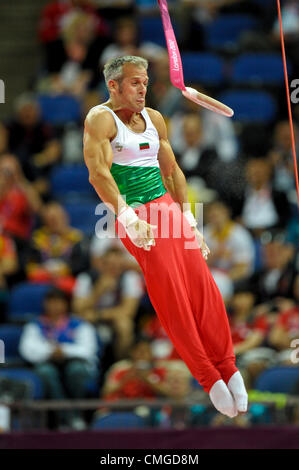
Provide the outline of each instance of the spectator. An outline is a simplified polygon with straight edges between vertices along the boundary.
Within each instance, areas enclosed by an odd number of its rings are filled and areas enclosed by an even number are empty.
[[[42,121],[40,114],[40,108],[35,96],[28,94],[24,94],[19,96],[16,102],[16,112],[15,117],[8,123],[9,139],[9,145],[10,151],[17,155],[27,179],[33,182],[34,186],[41,195],[46,195],[48,190],[48,181],[49,173],[52,168],[58,161],[60,157],[60,144],[55,137],[53,131],[49,125]]]
[[[114,42],[108,45],[104,50],[100,58],[100,66],[103,67],[105,63],[114,58],[119,56],[126,55],[142,56],[151,62],[155,61],[160,55],[164,53],[164,49],[153,42],[144,42],[140,44],[138,41],[138,32],[136,22],[130,17],[124,17],[126,18],[121,18],[116,21],[114,27]]]
[[[249,232],[243,227],[231,219],[230,211],[227,205],[220,201],[210,203],[207,215],[208,223],[205,227],[205,239],[211,251],[211,253],[207,261],[212,271],[219,270],[226,273],[229,278],[235,285],[246,279],[252,274],[254,266],[254,246],[252,238]]]
[[[152,357],[156,360],[175,360],[180,359],[178,354],[173,345],[169,339],[160,321],[155,313],[149,316],[144,316],[140,321],[140,332],[142,336],[151,342]]]
[[[264,303],[260,310],[272,311],[274,304],[276,309],[280,309],[279,305],[283,298],[290,299],[293,294],[292,289],[293,283],[297,273],[294,261],[294,247],[277,238],[262,246],[262,266],[261,270],[253,274],[248,284],[251,290],[256,293],[258,303]]]
[[[169,137],[174,150],[179,153],[182,151],[183,127],[184,118],[185,114],[199,114],[202,125],[202,145],[206,147],[215,147],[220,160],[223,162],[229,162],[231,167],[231,162],[236,159],[238,151],[238,142],[235,129],[232,121],[221,115],[206,109],[189,100],[185,99],[181,104],[181,108],[176,110],[171,117],[169,124]],[[199,91],[205,94],[209,94],[209,92],[202,87],[194,83],[194,87]]]
[[[59,39],[61,31],[61,27],[64,17],[69,13],[78,10],[92,14],[96,17],[97,25],[96,32],[100,35],[107,31],[107,26],[96,11],[96,4],[95,0],[53,0],[44,7],[42,11],[38,28],[40,41],[44,43],[48,43]]]
[[[202,107],[198,108],[202,120],[203,132],[203,142],[205,146],[214,146],[221,161],[231,164],[238,156],[238,141],[232,121],[219,114],[210,111]],[[199,90],[201,91],[205,94],[205,90]]]
[[[17,272],[18,266],[18,259],[15,245],[12,239],[5,235],[0,233],[0,323],[3,323],[5,320],[6,307],[9,293],[8,288],[8,281],[9,277]]]
[[[169,76],[169,58],[167,52],[163,52],[156,58],[153,64],[151,86],[148,91],[147,100],[149,106],[152,107],[162,113],[166,118],[170,118],[180,106],[182,101],[182,92],[171,84]]]
[[[116,247],[110,247],[103,255],[101,248],[99,254],[96,246],[91,259],[92,271],[80,274],[77,278],[74,291],[74,308],[76,312],[84,318],[98,326],[100,336],[103,331],[107,332],[107,328],[103,327],[106,324],[115,335],[115,339],[113,343],[114,354],[118,360],[125,356],[134,340],[134,319],[138,309],[140,300],[144,292],[140,276],[136,271],[126,270],[127,260],[122,250]]]
[[[45,296],[43,313],[38,319],[25,325],[20,341],[20,353],[24,359],[33,365],[35,370],[43,380],[45,389],[45,398],[59,400],[67,398],[80,399],[87,397],[86,385],[88,381],[96,381],[98,374],[97,341],[94,327],[80,319],[70,315],[70,308],[69,298],[65,292],[57,289],[52,289]],[[80,413],[74,412],[69,413],[59,412],[60,425],[65,424],[78,428],[83,428],[85,424]]]
[[[269,158],[272,163],[274,171],[273,188],[279,191],[283,191],[288,194],[295,189],[294,167],[292,155],[292,144],[290,126],[288,121],[281,121],[275,125],[274,140],[274,145],[269,154]],[[298,128],[295,123],[294,126],[295,139],[297,142],[298,132]]]
[[[271,180],[272,176],[271,162],[265,158],[254,158],[249,159],[246,164],[245,173],[246,181],[245,190],[242,197],[238,200],[232,201],[236,215],[240,215],[243,224],[258,238],[264,230],[276,228],[284,229],[290,217],[290,207],[285,193],[273,189]]]
[[[96,106],[104,100],[99,93],[95,90],[91,90],[86,92],[82,98],[81,109],[81,120],[78,122],[70,122],[66,123],[63,129],[61,137],[62,153],[62,159],[63,163],[68,164],[75,164],[77,163],[82,164],[83,147],[83,135],[84,121],[87,114],[92,107]]]
[[[229,319],[233,343],[237,361],[244,374],[245,379],[247,383],[247,387],[251,387],[256,377],[260,373],[270,365],[274,364],[275,358],[275,352],[269,348],[265,347],[265,343],[270,327],[270,321],[267,314],[254,315],[254,307],[255,297],[253,293],[248,291],[240,291],[235,293],[230,303]]]
[[[299,275],[297,275],[294,282],[293,295],[296,303],[293,307],[279,313],[276,321],[269,335],[269,343],[276,349],[281,352],[280,356],[280,360],[282,360],[289,365],[293,364],[291,360],[291,354],[294,350],[292,345],[292,341],[299,338],[299,305],[298,307],[299,299]]]
[[[118,362],[109,369],[106,375],[104,385],[102,391],[102,396],[105,400],[130,399],[135,399],[139,398],[152,399],[161,396],[175,398],[181,398],[187,394],[189,390],[190,374],[181,372],[179,367],[168,366],[167,361],[155,361],[152,356],[151,346],[149,342],[145,340],[141,340],[132,346],[129,359]]]
[[[130,359],[119,361],[110,368],[106,374],[104,384],[102,390],[102,397],[107,400],[114,400],[124,398],[143,398],[147,399],[156,397],[159,392],[161,383],[165,377],[166,371],[164,367],[159,368],[153,363],[150,344],[150,342],[142,340],[131,346],[130,352]]]
[[[63,207],[56,202],[51,202],[45,205],[42,213],[43,225],[33,232],[32,237],[31,249],[28,255],[27,270],[28,279],[35,282],[42,281],[54,281],[68,290],[72,290],[75,280],[72,275],[72,267],[71,262],[73,249],[83,238],[83,234],[78,230],[70,226],[68,216]],[[78,259],[76,263],[78,267]]]
[[[181,143],[181,148],[179,152],[177,150],[177,159],[187,179],[194,176],[200,176],[210,188],[216,188],[216,172],[218,157],[216,150],[212,147],[206,147],[202,141],[202,122],[200,116],[194,113],[184,117],[183,122],[183,137]]]
[[[41,15],[39,22],[38,28],[39,38],[41,42],[47,44],[58,39],[60,33],[61,23],[63,16],[68,12],[71,7],[71,2],[63,0],[53,0],[52,2],[48,2],[42,10]]]
[[[288,45],[289,46],[296,45],[298,40],[299,28],[299,9],[297,0],[286,0],[282,6],[281,10],[282,16],[282,24],[284,32],[285,39]],[[280,26],[279,21],[277,18],[272,29],[273,38],[276,42],[280,41]]]
[[[18,161],[13,155],[5,154],[0,159],[0,231],[12,238],[15,244],[18,257],[18,269],[13,272],[9,279],[9,285],[24,280],[25,274],[26,255],[29,244],[29,238],[31,234],[34,221],[34,215],[39,215],[42,205],[41,201],[36,190],[25,177]]]
[[[235,354],[238,356],[248,351],[261,345],[266,337],[269,327],[269,322],[267,316],[265,315],[254,316],[253,311],[255,296],[251,292],[241,291],[236,293],[235,293],[230,303],[230,325]]]
[[[43,45],[45,53],[45,68],[50,74],[59,72],[67,60],[68,56],[66,45],[62,37],[67,23],[72,23],[72,19],[86,17],[90,18],[89,28],[86,23],[86,34],[77,35],[77,39],[82,39],[76,43],[82,46],[88,45],[87,55],[85,56],[84,67],[93,57],[98,60],[99,55],[108,42],[109,36],[109,27],[107,23],[99,14],[96,10],[96,5],[93,0],[53,0],[50,4],[46,5],[42,11],[39,26],[39,38]],[[92,42],[86,42],[85,38],[89,38],[91,33]],[[73,25],[80,28],[80,22]],[[81,22],[82,26],[85,24]]]
[[[96,235],[91,239],[90,246],[90,252],[91,256],[100,257],[104,255],[110,248],[115,248],[121,252],[121,259],[123,270],[130,270],[135,271],[142,274],[141,269],[136,260],[126,249],[120,239],[115,232],[114,227],[111,230],[103,231],[96,229]]]
[[[100,53],[103,47],[103,40],[96,36],[96,21],[95,16],[85,12],[75,10],[66,15],[62,26],[61,53],[63,60],[58,61],[56,56],[53,57],[57,62],[48,66],[49,76],[39,82],[39,88],[43,90],[53,91],[56,93],[70,93],[75,96],[82,97],[89,86],[95,85],[98,80],[98,64]]]
[[[15,177],[16,177],[15,173],[11,170],[10,158],[2,158],[0,161],[0,226],[3,232],[7,234],[13,238],[17,244],[17,246],[21,245],[21,242],[28,240],[31,233],[32,223],[33,222],[32,217],[33,216],[29,200],[23,188],[17,184]]]
[[[32,211],[36,216],[40,215],[43,207],[43,203],[37,191],[31,182],[26,178],[19,162],[16,156],[8,153],[1,155],[0,164],[3,169],[11,175],[12,181],[12,186],[16,187],[23,192],[27,199],[29,204]]]

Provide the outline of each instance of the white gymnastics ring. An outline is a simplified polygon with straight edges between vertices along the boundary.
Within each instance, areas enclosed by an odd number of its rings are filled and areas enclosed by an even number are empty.
[[[234,115],[234,111],[230,108],[224,104],[206,95],[199,92],[193,88],[187,86],[186,89],[182,91],[183,96],[199,105],[200,105],[212,111],[230,118]]]

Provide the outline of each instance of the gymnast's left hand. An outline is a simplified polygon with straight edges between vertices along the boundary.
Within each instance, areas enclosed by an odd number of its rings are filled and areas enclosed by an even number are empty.
[[[208,246],[205,242],[203,235],[196,227],[194,227],[192,228],[195,234],[195,237],[201,250],[203,256],[205,260],[207,260],[210,250]]]

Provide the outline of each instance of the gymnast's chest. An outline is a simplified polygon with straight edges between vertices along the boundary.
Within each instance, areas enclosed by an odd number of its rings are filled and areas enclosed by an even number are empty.
[[[129,164],[152,166],[157,159],[157,155],[159,150],[159,138],[155,128],[146,128],[144,132],[135,132],[125,126],[121,126],[116,137],[112,143],[113,155],[113,162],[124,165],[131,165]]]

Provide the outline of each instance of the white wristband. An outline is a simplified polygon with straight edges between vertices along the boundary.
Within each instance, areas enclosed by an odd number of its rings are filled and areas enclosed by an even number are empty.
[[[185,212],[184,211],[184,215],[189,223],[191,227],[196,227],[197,225],[196,219],[194,217],[191,211],[192,210],[189,210]]]
[[[126,208],[122,209],[120,213],[117,218],[118,218],[118,221],[126,228],[133,223],[135,223],[139,220],[138,217],[134,211],[131,207],[127,206]]]

